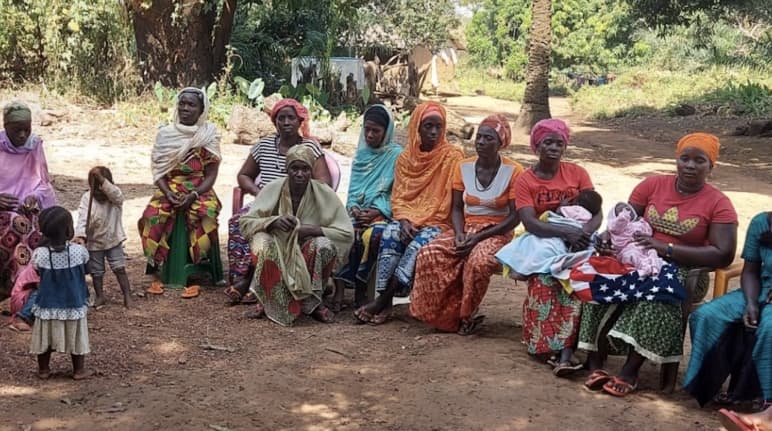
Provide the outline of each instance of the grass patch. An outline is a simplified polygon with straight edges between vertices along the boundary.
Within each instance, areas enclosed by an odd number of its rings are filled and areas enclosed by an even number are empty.
[[[772,116],[772,72],[745,67],[714,66],[703,70],[689,71],[662,71],[633,68],[621,73],[615,81],[608,85],[596,87],[585,86],[573,92],[571,97],[573,109],[578,113],[586,117],[600,119],[616,117],[632,117],[660,112],[672,115],[674,108],[685,103],[694,106],[698,112],[725,115]]]
[[[471,95],[482,94],[500,99],[514,101],[518,102],[522,101],[525,85],[523,82],[515,82],[511,80],[497,78],[487,71],[475,68],[462,63],[456,70],[455,77],[460,92],[465,95]]]

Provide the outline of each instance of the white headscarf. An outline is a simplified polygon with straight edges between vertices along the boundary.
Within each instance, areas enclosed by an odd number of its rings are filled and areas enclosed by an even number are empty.
[[[151,156],[153,181],[157,181],[181,164],[186,162],[191,155],[191,150],[198,148],[204,148],[217,158],[221,159],[220,146],[219,148],[220,135],[215,125],[207,121],[210,105],[209,99],[204,91],[193,87],[187,87],[178,93],[175,102],[172,124],[163,127],[159,130]],[[191,126],[184,125],[179,122],[178,113],[179,99],[183,93],[196,93],[203,102],[203,110],[195,125]]]

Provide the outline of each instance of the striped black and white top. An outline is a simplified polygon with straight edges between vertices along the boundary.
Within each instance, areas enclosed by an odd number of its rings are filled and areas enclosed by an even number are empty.
[[[276,179],[286,177],[287,173],[286,168],[286,156],[279,153],[278,146],[279,135],[273,135],[262,138],[254,145],[250,151],[250,155],[258,165],[260,173],[256,181],[256,185],[262,189],[268,183]],[[308,139],[303,139],[301,144],[310,146],[317,158],[323,155],[322,149],[315,141]]]

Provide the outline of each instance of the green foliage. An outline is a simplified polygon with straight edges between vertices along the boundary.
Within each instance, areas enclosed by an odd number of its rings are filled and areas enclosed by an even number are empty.
[[[6,59],[0,65],[0,82],[43,81],[48,85],[63,91],[74,91],[94,97],[99,103],[111,103],[118,98],[134,92],[138,87],[140,78],[132,60],[134,55],[133,38],[125,11],[121,3],[113,0],[30,0],[26,1],[0,0],[0,58]]]
[[[552,28],[552,64],[556,69],[584,69],[595,72],[604,71],[630,60],[635,54],[628,43],[633,27],[626,5],[612,0],[565,0],[553,3]],[[479,65],[488,67],[503,66],[507,78],[522,79],[527,61],[526,47],[531,19],[530,0],[485,0],[475,13],[467,29],[468,48],[474,62]]]
[[[634,18],[643,20],[650,25],[663,28],[675,25],[687,25],[695,19],[696,14],[705,14],[713,20],[730,16],[735,16],[747,18],[751,18],[769,23],[772,22],[772,8],[768,0],[627,0],[631,7]]]

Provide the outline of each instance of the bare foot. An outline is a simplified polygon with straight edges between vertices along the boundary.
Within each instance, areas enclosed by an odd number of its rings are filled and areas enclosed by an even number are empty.
[[[104,297],[97,297],[94,302],[94,308],[98,310],[102,308],[106,305],[106,301]]]
[[[131,300],[129,295],[125,295],[127,296],[124,296],[123,304],[126,309],[129,309],[133,307],[133,301]]]
[[[93,371],[83,369],[85,370],[80,370],[73,373],[72,378],[77,381],[83,380],[93,376]]]
[[[49,379],[51,375],[51,373],[50,369],[39,369],[37,375],[39,379],[45,380]]]
[[[755,426],[758,431],[772,431],[772,407],[768,407],[768,408],[760,412],[753,414],[737,414],[739,419],[746,424],[751,426]]]

